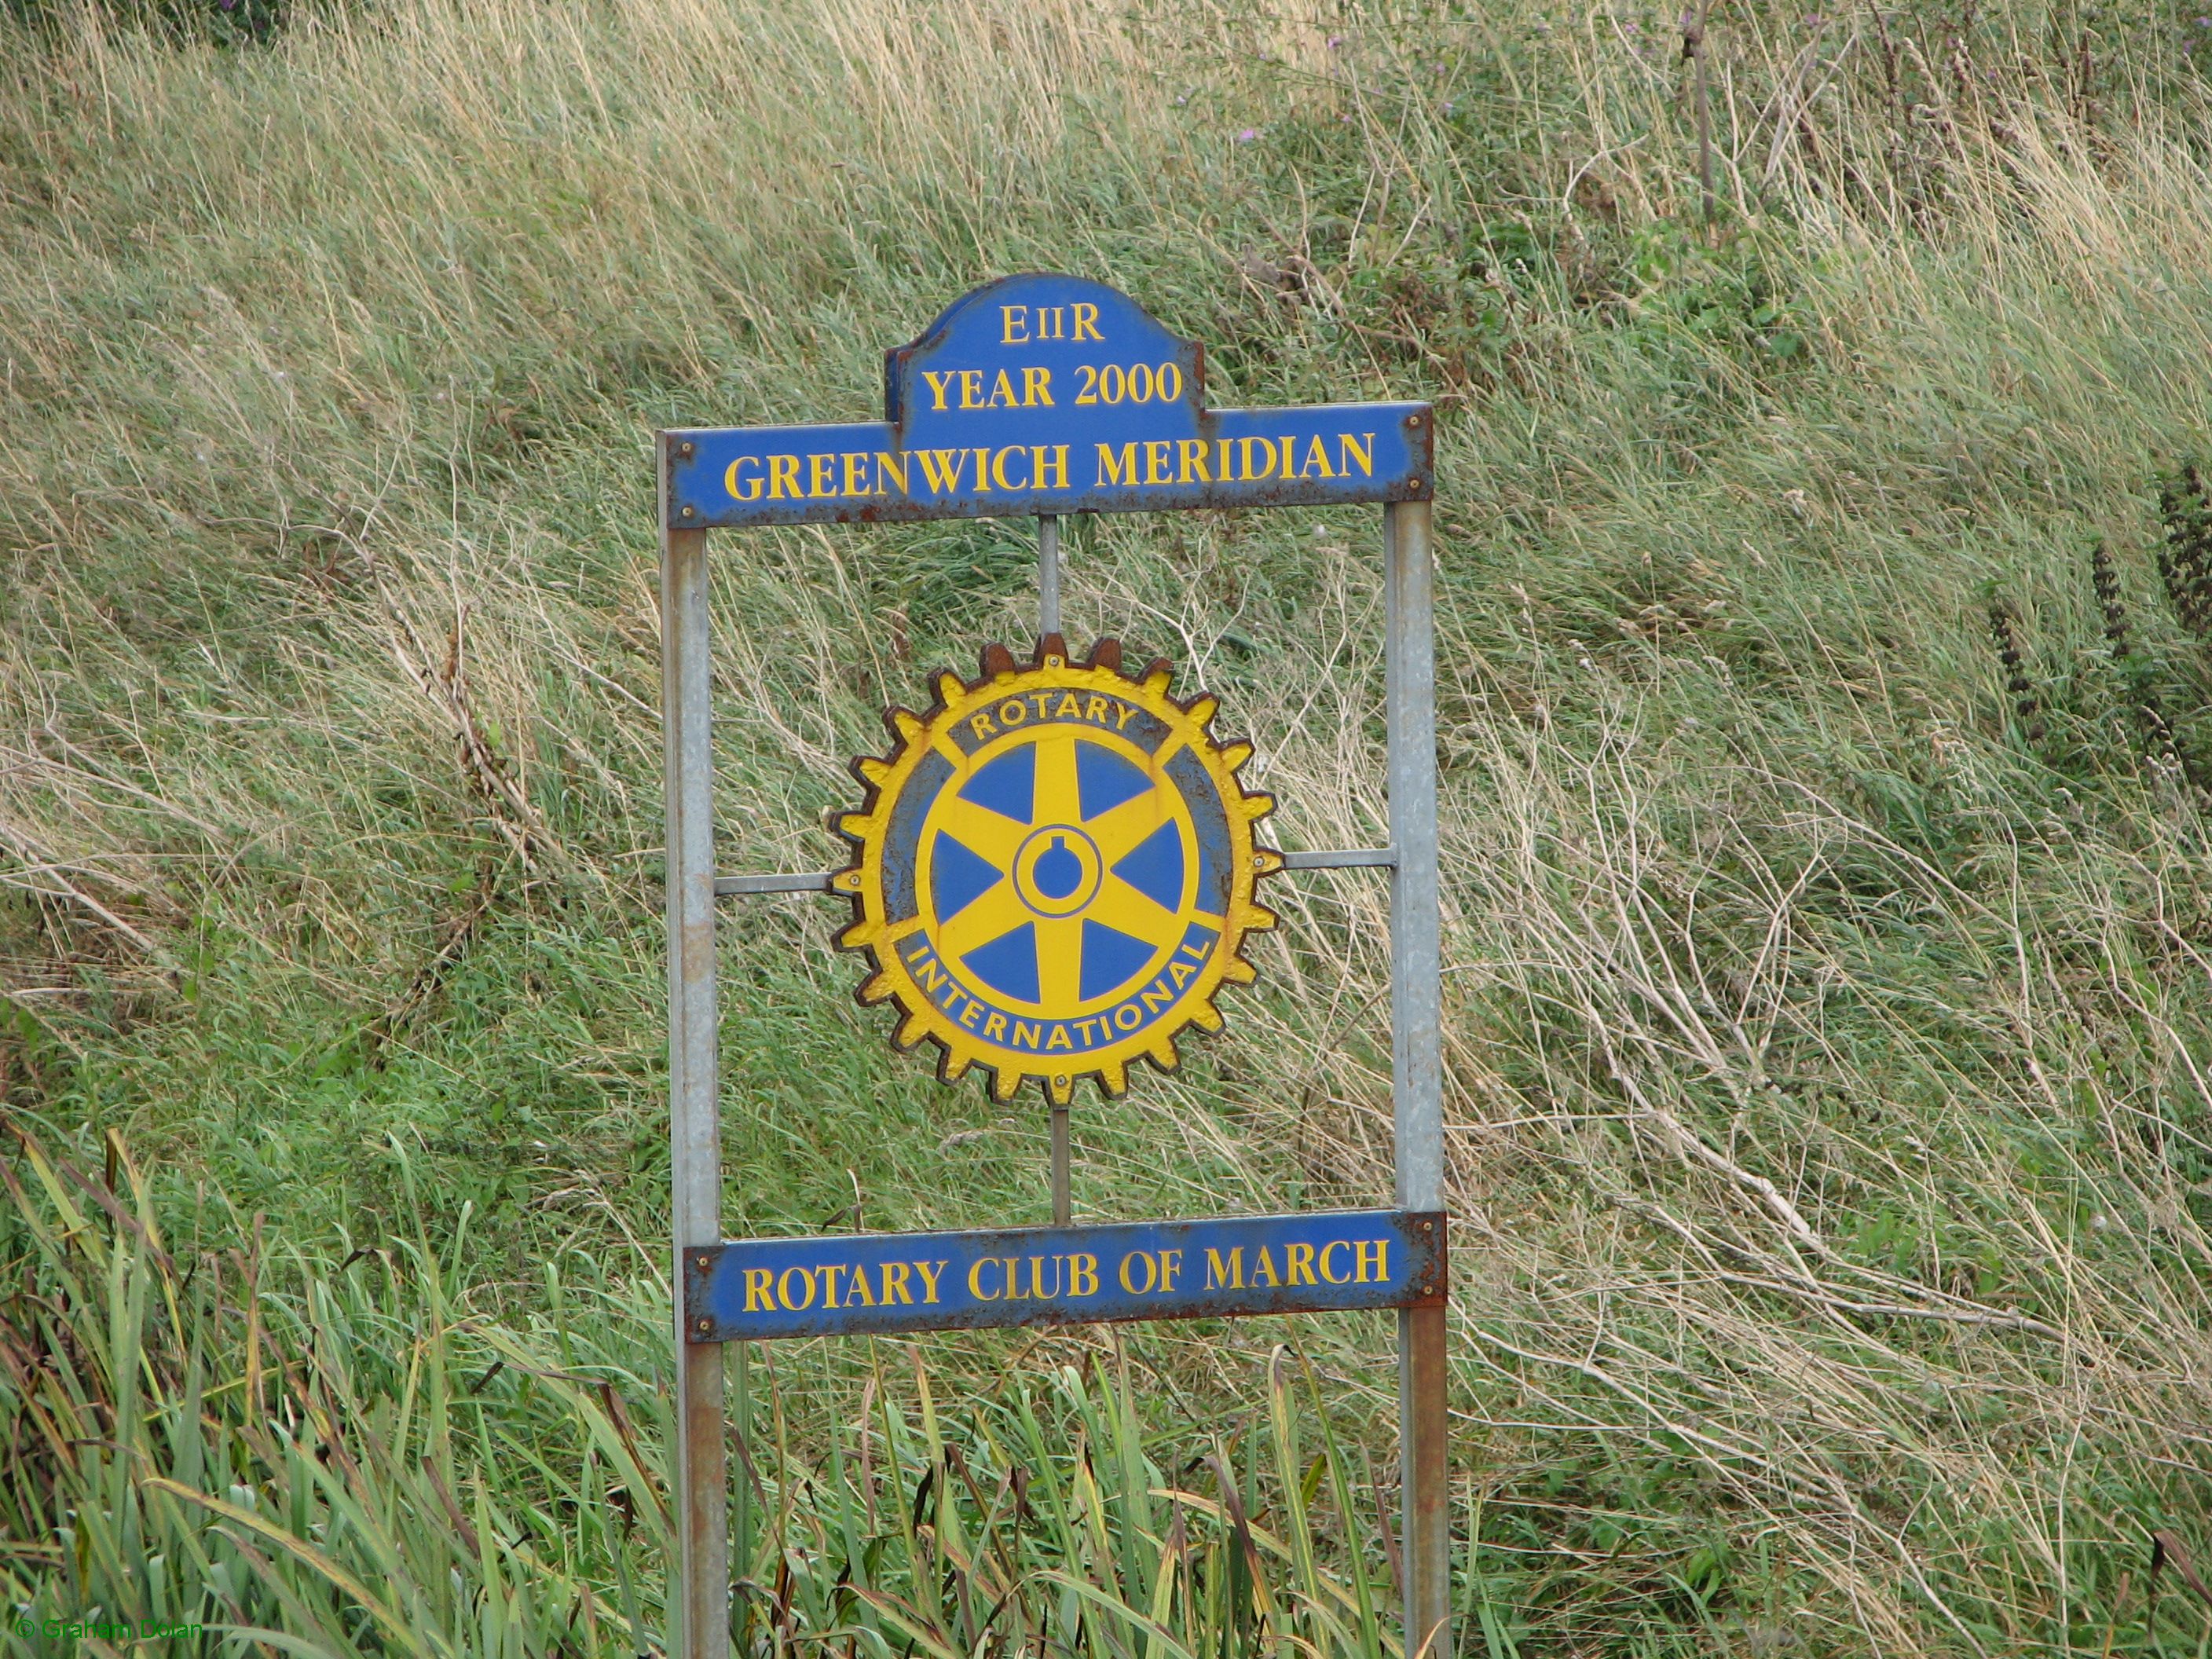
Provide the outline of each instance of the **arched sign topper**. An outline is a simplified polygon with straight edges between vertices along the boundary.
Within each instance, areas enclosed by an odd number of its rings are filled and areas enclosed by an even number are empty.
[[[1432,629],[1433,410],[1414,401],[1250,409],[1210,406],[1205,353],[1102,283],[1035,273],[980,287],[886,357],[882,422],[668,430],[659,434],[668,842],[671,1137],[678,1306],[678,1543],[672,1656],[726,1659],[731,1629],[723,1344],[791,1336],[1357,1310],[1397,1311],[1408,1659],[1449,1655],[1443,1176]],[[1032,1079],[1052,1105],[1052,1225],[953,1232],[725,1240],[720,1237],[715,925],[718,896],[800,891],[837,896],[852,907],[839,944],[872,958],[858,994],[896,1007],[896,1042],[933,1042],[945,1080],[980,1067],[1002,1100]],[[706,531],[724,527],[1029,516],[1040,520],[1039,623],[1033,652],[985,646],[975,680],[940,670],[928,708],[888,709],[891,750],[854,761],[866,799],[833,822],[849,854],[842,869],[726,876],[715,872]],[[1201,690],[1172,692],[1170,665],[1125,665],[1113,640],[1074,655],[1059,619],[1058,526],[1066,514],[1359,504],[1384,506],[1389,846],[1335,851],[1278,851],[1254,833],[1274,803],[1239,778],[1253,745],[1212,730],[1218,703]],[[1256,886],[1304,869],[1385,868],[1390,878],[1395,1205],[1391,1209],[1077,1224],[1069,1188],[1069,1099],[1080,1079],[1120,1093],[1138,1060],[1172,1067],[1185,1032],[1221,1024],[1217,993],[1255,976],[1243,940],[1276,922]]]
[[[1429,500],[1432,493],[1431,410],[1424,403],[1376,403],[1267,409],[1208,409],[1203,346],[1178,338],[1127,296],[1100,283],[1059,275],[1020,275],[985,285],[950,307],[916,341],[886,353],[884,422],[672,432],[667,479],[672,523],[684,528],[1201,508],[1332,505]]]

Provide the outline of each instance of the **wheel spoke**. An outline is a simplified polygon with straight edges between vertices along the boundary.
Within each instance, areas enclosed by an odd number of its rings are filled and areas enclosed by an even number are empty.
[[[1073,825],[1081,823],[1074,739],[1072,735],[1055,733],[1040,738],[1036,744],[1035,805],[1032,814],[1032,824],[1060,823]]]
[[[1100,890],[1087,913],[1121,932],[1160,948],[1180,941],[1185,930],[1184,920],[1109,872],[1103,879]]]
[[[940,956],[955,963],[969,951],[1001,937],[1033,918],[1030,910],[1020,902],[1011,880],[1001,880],[965,907],[953,919],[939,926],[936,936]]]
[[[1049,1011],[1073,1010],[1079,999],[1081,963],[1081,918],[1038,919],[1037,945],[1040,986],[1040,1006]]]
[[[1004,872],[1010,871],[1015,854],[1028,833],[1028,827],[990,809],[947,793],[931,815],[931,830],[948,833],[973,853]]]
[[[1123,802],[1083,824],[1109,866],[1156,831],[1160,824],[1180,817],[1168,792],[1158,789]]]

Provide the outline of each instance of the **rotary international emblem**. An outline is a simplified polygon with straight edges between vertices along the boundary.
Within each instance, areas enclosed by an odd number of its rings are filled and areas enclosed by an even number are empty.
[[[1109,1096],[1126,1089],[1129,1062],[1140,1056],[1170,1070],[1184,1028],[1218,1029],[1215,994],[1223,981],[1249,982],[1255,971],[1240,953],[1244,935],[1277,920],[1254,899],[1256,879],[1282,867],[1280,854],[1255,844],[1252,826],[1274,807],[1270,796],[1243,792],[1237,776],[1252,745],[1212,739],[1215,698],[1173,699],[1165,662],[1127,677],[1118,641],[1101,641],[1085,661],[1073,661],[1060,636],[1047,635],[1025,668],[1001,645],[984,649],[979,681],[940,673],[936,706],[923,715],[896,708],[886,718],[897,740],[890,754],[852,763],[869,792],[864,809],[837,818],[856,858],[831,884],[853,899],[856,916],[838,943],[869,955],[876,969],[858,991],[862,1003],[896,1002],[902,1048],[929,1038],[940,1049],[939,1076],[949,1083],[976,1066],[992,1073],[994,1095],[1009,1099],[1028,1078],[1063,1104],[1079,1076],[1093,1076]]]

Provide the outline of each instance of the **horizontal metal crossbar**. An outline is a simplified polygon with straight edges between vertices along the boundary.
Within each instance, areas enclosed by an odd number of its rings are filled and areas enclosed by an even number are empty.
[[[831,891],[833,872],[810,872],[719,876],[714,879],[714,890],[717,897]],[[1394,867],[1396,855],[1390,848],[1353,848],[1285,854],[1282,865],[1285,870]]]
[[[714,884],[714,894],[720,896],[829,891],[832,879],[832,872],[716,877]]]
[[[1343,849],[1284,854],[1283,865],[1286,870],[1375,867],[1389,868],[1396,865],[1395,849],[1385,848]]]

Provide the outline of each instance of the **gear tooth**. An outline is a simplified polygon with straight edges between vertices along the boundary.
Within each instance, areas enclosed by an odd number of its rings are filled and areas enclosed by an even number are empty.
[[[964,1076],[969,1069],[972,1062],[967,1055],[946,1048],[940,1067],[940,1074],[944,1081],[949,1084],[957,1081]]]
[[[895,988],[893,980],[888,975],[878,973],[863,983],[858,993],[859,1000],[864,1004],[872,1006],[882,1002],[890,996]]]
[[[889,777],[892,770],[891,763],[884,757],[867,756],[858,758],[856,768],[863,781],[872,786],[880,787]]]
[[[962,696],[967,690],[965,683],[956,674],[948,670],[940,672],[934,681],[939,702],[948,707]]]
[[[878,933],[876,923],[866,921],[860,921],[853,923],[840,934],[837,942],[838,947],[848,951],[866,948],[873,943]]]
[[[1187,707],[1185,712],[1193,721],[1202,727],[1207,726],[1218,713],[1219,706],[1218,699],[1210,695],[1201,695],[1192,701]],[[1242,762],[1231,762],[1232,769]],[[1249,757],[1249,744],[1243,746]]]
[[[927,1035],[927,1023],[920,1014],[906,1011],[895,1038],[896,1045],[902,1049],[911,1049]]]
[[[1173,1071],[1180,1061],[1173,1036],[1162,1036],[1156,1040],[1146,1051],[1147,1056],[1158,1068],[1164,1072]]]
[[[1240,985],[1249,984],[1256,977],[1256,971],[1250,963],[1239,956],[1231,956],[1224,964],[1222,977],[1224,981]]]
[[[990,1094],[995,1101],[1005,1102],[1012,1100],[1023,1079],[1020,1071],[1011,1067],[1001,1066],[994,1072]]]
[[[1262,792],[1245,793],[1241,799],[1240,806],[1248,821],[1256,821],[1271,814],[1276,810],[1277,801],[1272,794]]]
[[[1261,932],[1271,930],[1278,925],[1279,919],[1276,913],[1264,906],[1254,904],[1249,907],[1245,925],[1248,931]]]
[[[1055,632],[1044,635],[1038,640],[1034,662],[1035,666],[1044,667],[1050,659],[1056,659],[1062,663],[1067,662],[1069,653],[1065,638],[1061,634]]]
[[[1224,744],[1218,750],[1224,764],[1232,772],[1239,770],[1252,757],[1255,752],[1254,745],[1248,741],[1240,740]]]
[[[1209,1032],[1218,1032],[1223,1026],[1223,1016],[1209,999],[1194,1005],[1192,1011],[1191,1022],[1201,1030]]]
[[[1255,876],[1265,876],[1278,872],[1285,867],[1284,855],[1277,849],[1255,846],[1253,851]]]
[[[855,840],[864,839],[875,824],[874,814],[864,812],[848,811],[838,814],[833,826],[839,834]]]
[[[982,647],[980,660],[982,677],[988,679],[1010,674],[1016,671],[1015,660],[1011,651],[1004,644],[994,641]]]
[[[1090,656],[1088,666],[1119,672],[1122,666],[1122,644],[1117,638],[1107,637],[1096,641]]]
[[[926,723],[914,712],[902,708],[895,708],[887,717],[890,725],[902,744],[910,745],[924,736],[927,730]]]
[[[1145,689],[1157,694],[1165,694],[1172,682],[1173,671],[1164,659],[1156,659],[1148,666],[1141,677],[1141,683]]]
[[[1127,1091],[1127,1077],[1126,1063],[1118,1060],[1106,1063],[1099,1067],[1097,1075],[1101,1091],[1109,1099],[1118,1098]]]
[[[1066,1075],[1039,1076],[1039,1081],[1050,1102],[1057,1106],[1069,1103],[1073,1093],[1073,1078]]]

